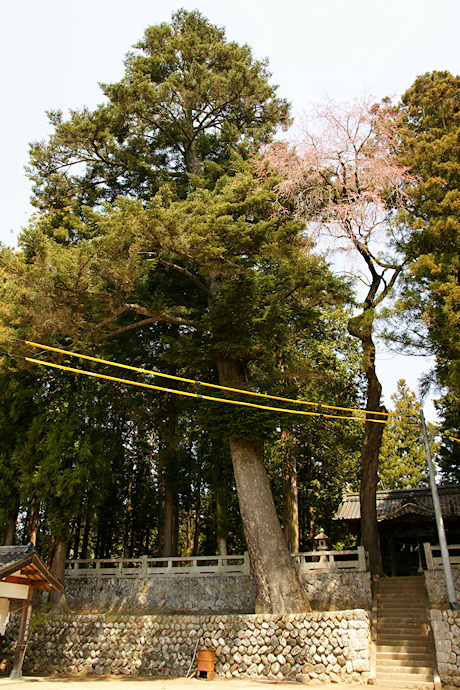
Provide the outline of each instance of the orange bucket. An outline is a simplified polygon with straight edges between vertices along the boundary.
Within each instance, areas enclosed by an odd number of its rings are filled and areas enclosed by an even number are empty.
[[[210,680],[214,680],[214,650],[199,650],[197,660],[197,678],[204,677]]]

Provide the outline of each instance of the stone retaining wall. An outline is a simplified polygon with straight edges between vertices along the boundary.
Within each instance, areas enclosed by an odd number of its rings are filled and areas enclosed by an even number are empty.
[[[185,676],[189,670],[194,649],[215,649],[215,675],[223,678],[242,677],[331,682],[366,682],[370,667],[370,620],[368,612],[361,610],[350,611],[284,615],[156,616],[50,615],[40,622],[31,634],[24,664],[24,672],[45,675],[53,673],[76,674],[92,674],[156,675],[167,667],[172,675]]]
[[[66,578],[66,599],[72,611],[98,613],[104,612],[119,613],[168,613],[213,614],[254,613],[256,590],[254,579],[249,576],[194,577],[186,576],[157,576],[148,578],[128,578],[106,577],[99,579],[92,577]]]
[[[446,584],[443,567],[423,571],[424,572],[425,582],[430,603],[430,607],[434,609],[440,609],[449,608],[449,604]],[[457,595],[458,598],[460,594],[460,567],[456,566],[452,566],[452,572]]]
[[[306,591],[307,596],[313,609],[319,611],[336,611],[352,609],[363,609],[372,610],[372,582],[370,573],[351,570],[319,571],[310,571],[299,577]]]
[[[109,612],[114,613],[143,613],[154,614],[171,613],[212,614],[253,613],[255,609],[256,589],[254,579],[249,576],[228,576],[201,577],[156,575],[148,578],[106,577],[98,579],[93,577],[66,578],[66,594],[69,605],[73,611],[89,613]],[[313,610],[339,610],[359,608],[370,609],[372,602],[370,573],[365,572],[338,570],[334,571],[312,571],[300,576]]]
[[[430,612],[431,622],[435,644],[438,670],[440,675],[444,690],[448,690],[460,687],[460,611],[432,609]]]

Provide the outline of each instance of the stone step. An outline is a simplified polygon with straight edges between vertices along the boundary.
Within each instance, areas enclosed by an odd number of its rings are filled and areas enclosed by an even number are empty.
[[[377,638],[381,635],[387,636],[390,635],[395,635],[399,639],[414,638],[428,636],[427,625],[421,622],[417,624],[416,623],[410,624],[391,625],[387,623],[377,624]]]
[[[393,600],[397,599],[404,600],[406,599],[411,601],[416,600],[425,601],[425,596],[423,590],[418,591],[414,592],[403,592],[402,594],[400,589],[393,591],[385,591],[377,590],[377,596],[379,600]]]
[[[395,583],[394,585],[390,585],[384,586],[378,585],[376,590],[378,594],[383,594],[383,595],[396,593],[407,594],[410,596],[414,595],[419,596],[424,593],[424,587],[425,587],[423,583],[419,584],[403,585],[399,583]]]
[[[431,642],[427,635],[414,635],[400,634],[390,631],[381,631],[377,633],[376,642],[378,646],[387,645],[396,646],[405,650],[407,648],[420,647],[431,648]]]
[[[430,659],[432,658],[432,654],[431,645],[412,645],[408,648],[406,645],[396,644],[389,644],[381,645],[377,643],[376,648],[377,658],[379,654],[384,658],[387,656],[394,658],[402,658],[406,656],[413,658],[417,658],[426,657]]]
[[[384,576],[378,578],[378,582],[423,582],[424,578],[422,573],[421,575],[399,575],[395,577],[388,577]]]
[[[377,589],[377,596],[381,598],[387,598],[389,599],[398,597],[402,598],[417,599],[424,599],[425,595],[424,590],[420,588],[408,590],[401,590],[399,587],[394,589]]]
[[[432,659],[431,650],[422,648],[422,651],[383,651],[379,648],[377,648],[377,661],[381,660],[383,662],[388,660],[409,661],[417,662],[417,664],[424,662],[429,662],[431,665]]]
[[[397,587],[402,589],[406,589],[422,587],[425,585],[424,578],[422,577],[417,577],[413,578],[407,577],[403,577],[399,578],[386,578],[384,579],[380,578],[377,582],[377,587],[383,589],[391,589]]]
[[[407,602],[420,601],[425,605],[425,594],[422,590],[416,592],[410,591],[412,592],[397,590],[392,591],[385,591],[383,592],[380,590],[377,591],[377,599],[379,602],[384,601],[392,601],[398,599],[403,602]]]
[[[388,668],[397,668],[404,671],[404,672],[409,671],[416,673],[423,672],[432,673],[431,663],[431,659],[416,659],[412,656],[409,658],[397,658],[393,657],[385,658],[377,657],[377,668],[382,671],[384,671]]]
[[[418,622],[420,620],[426,621],[427,618],[425,610],[415,609],[411,611],[407,611],[407,609],[390,609],[384,608],[380,616],[380,620],[390,619],[392,623],[396,620],[399,619],[401,622],[414,620]]]
[[[380,598],[386,598],[390,599],[398,597],[402,599],[404,598],[413,599],[425,599],[425,594],[424,590],[420,588],[408,590],[401,590],[399,587],[394,589],[377,589],[376,595]]]
[[[409,615],[405,616],[393,616],[385,611],[378,616],[377,621],[385,625],[391,625],[394,630],[399,629],[400,626],[413,625],[417,625],[426,624],[426,614],[423,616],[417,612],[417,613],[412,616]]]
[[[389,600],[398,598],[403,601],[408,600],[421,600],[425,601],[425,593],[422,589],[412,590],[402,590],[398,588],[393,589],[383,590],[378,589],[376,593],[378,600]]]
[[[431,649],[431,643],[427,637],[417,636],[408,638],[404,636],[397,636],[393,634],[389,634],[385,635],[378,635],[376,640],[377,646],[380,649],[384,647],[390,647],[398,651],[415,651],[425,649]]]
[[[424,577],[417,577],[383,578],[385,579],[380,578],[377,582],[377,587],[382,589],[398,587],[401,588],[412,588],[423,587],[425,584]]]
[[[380,618],[386,618],[391,619],[392,623],[396,619],[400,618],[401,620],[410,619],[415,619],[417,620],[421,618],[425,621],[427,620],[426,610],[418,607],[413,609],[403,608],[389,608],[385,606],[378,606]]]
[[[398,690],[399,688],[402,690],[434,690],[434,681],[413,680],[409,681],[405,680],[387,680],[383,678],[376,679],[380,687],[389,688],[393,688],[393,690]]]
[[[376,679],[379,683],[379,680],[384,678],[389,680],[414,681],[419,681],[434,682],[434,676],[432,671],[423,669],[419,673],[417,670],[409,669],[405,669],[397,667],[386,667],[384,671],[377,668],[376,675]]]
[[[433,660],[426,608],[426,595],[424,578],[414,576],[406,578],[381,578],[376,582],[377,590],[376,684],[388,687],[427,690],[434,690]]]
[[[403,597],[398,592],[382,594],[377,594],[377,604],[384,604],[387,606],[419,606],[425,609],[425,597],[420,595],[415,597]]]
[[[428,638],[429,634],[429,626],[425,623],[421,623],[405,626],[391,624],[383,624],[379,625],[377,622],[377,634],[388,636],[389,635],[394,635],[396,639],[403,640],[407,638],[409,639],[424,638],[422,637]]]
[[[423,579],[423,574],[413,574],[413,575],[391,576],[382,576],[378,579],[381,581],[387,582],[399,579],[402,580],[418,580]]]
[[[385,602],[379,602],[377,607],[379,612],[380,616],[384,616],[388,615],[394,617],[399,615],[403,617],[406,611],[408,616],[421,615],[426,619],[426,610],[425,606],[417,606],[411,607],[406,604],[399,606],[387,606]]]
[[[392,620],[387,617],[385,619],[377,622],[377,631],[381,630],[385,630],[397,632],[401,634],[406,633],[421,633],[427,629],[426,619],[424,620],[411,620],[407,619],[403,620]]]
[[[424,591],[425,586],[424,582],[408,583],[397,582],[393,583],[389,583],[383,584],[378,582],[376,586],[376,591],[384,593],[397,591],[402,592],[414,592],[419,593]]]

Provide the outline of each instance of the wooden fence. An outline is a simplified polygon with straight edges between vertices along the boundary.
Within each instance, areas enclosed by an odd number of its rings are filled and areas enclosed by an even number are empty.
[[[441,552],[441,547],[438,545],[432,545],[428,542],[423,544],[427,567],[428,570],[439,568],[443,568]],[[449,558],[452,565],[460,565],[460,545],[448,545],[449,554]]]
[[[137,558],[99,559],[75,559],[67,561],[66,577],[93,577],[97,578],[110,577],[152,577],[156,575],[185,576],[249,575],[251,571],[248,553],[241,555],[177,557],[152,558],[145,556]],[[292,554],[299,572],[317,569],[327,570],[342,569],[366,570],[366,561],[364,548],[359,546],[357,550],[335,551],[318,551]]]

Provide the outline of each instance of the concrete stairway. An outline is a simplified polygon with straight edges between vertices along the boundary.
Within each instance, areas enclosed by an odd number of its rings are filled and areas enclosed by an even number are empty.
[[[376,680],[377,684],[394,688],[408,688],[424,690],[433,690],[435,678],[433,664],[434,654],[431,634],[427,617],[424,580],[422,576],[404,577],[378,578],[375,583],[377,590]]]

